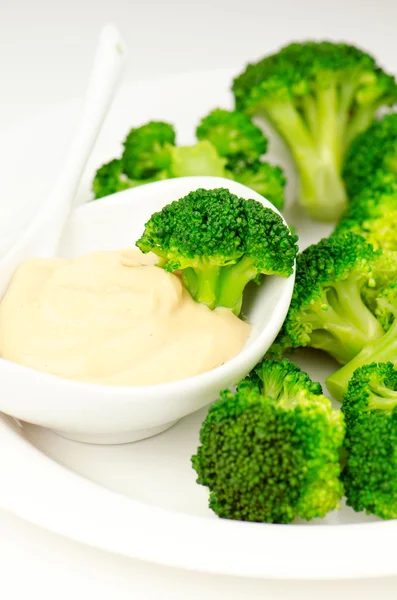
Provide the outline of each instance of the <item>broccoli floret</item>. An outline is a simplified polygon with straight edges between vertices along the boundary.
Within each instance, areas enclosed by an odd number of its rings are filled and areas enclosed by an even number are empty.
[[[329,390],[336,399],[341,401],[348,388],[348,384],[356,370],[363,366],[371,363],[386,362],[390,362],[397,366],[397,319],[395,318],[397,314],[397,282],[392,282],[380,291],[376,299],[376,306],[375,313],[384,332],[382,336],[367,342],[356,356],[340,369],[327,378],[326,382]]]
[[[267,139],[259,128],[254,124],[249,116],[244,113],[236,111],[229,111],[222,109],[215,109],[208,115],[202,119],[196,130],[196,135],[199,140],[207,140],[211,142],[216,149],[219,155],[227,159],[227,168],[233,170],[235,164],[241,161],[245,163],[252,163],[259,159],[267,150]]]
[[[338,507],[343,491],[340,479],[339,451],[343,441],[344,430],[343,417],[340,411],[333,410],[330,401],[321,394],[321,386],[310,381],[309,377],[290,361],[274,362],[264,359],[250,376],[239,384],[235,394],[228,390],[221,393],[220,399],[211,406],[200,431],[200,445],[191,462],[198,475],[197,482],[210,488],[209,507],[221,518],[258,522],[289,523],[297,516],[307,520],[324,516],[331,510]]]
[[[383,336],[383,329],[363,300],[363,291],[368,287],[376,287],[378,276],[384,275],[380,266],[378,273],[377,260],[381,263],[382,251],[376,251],[358,235],[349,233],[341,236],[333,236],[307,248],[297,257],[296,280],[291,303],[285,322],[270,351],[272,356],[277,356],[289,349],[307,346],[323,350],[343,364],[352,359],[368,341]]]
[[[349,231],[359,234],[363,237],[377,249],[381,248],[388,251],[397,251],[397,178],[394,174],[378,170],[369,187],[363,188],[361,192],[352,199],[346,211],[337,225],[334,232],[338,234],[345,233]]]
[[[267,139],[258,127],[254,125],[249,117],[243,113],[217,109],[203,119],[196,132],[201,141],[192,145],[179,147],[175,145],[175,132],[173,126],[164,122],[150,122],[138,128],[131,129],[124,142],[124,151],[121,158],[99,168],[93,183],[94,198],[99,198],[132,187],[163,179],[187,176],[215,176],[228,178],[246,185],[263,195],[279,209],[283,208],[284,198],[285,177],[280,167],[272,166],[259,159],[267,148]]]
[[[384,519],[393,519],[397,517],[397,372],[392,363],[374,363],[357,369],[349,383],[342,407],[346,422],[346,437],[344,442],[346,462],[342,475],[348,505],[357,511],[366,511]]]
[[[346,207],[346,194],[341,172],[345,152],[354,138],[369,126],[379,106],[391,105],[397,101],[397,86],[393,77],[386,74],[378,67],[372,57],[357,48],[343,43],[310,42],[292,43],[276,53],[248,66],[244,72],[234,80],[233,88],[237,109],[255,115],[264,117],[272,123],[287,143],[295,160],[300,176],[300,200],[312,218],[327,221],[336,221]]]
[[[121,160],[115,159],[101,166],[96,172],[92,186],[95,200],[135,186],[137,183],[127,178],[122,172]]]
[[[257,161],[249,166],[245,166],[233,172],[227,172],[226,176],[256,191],[272,203],[278,210],[282,210],[284,206],[285,196],[285,191],[286,179],[284,173],[280,167]]]
[[[297,248],[297,236],[292,235],[280,216],[257,201],[239,198],[224,188],[209,190],[199,189],[166,206],[159,212],[153,214],[145,226],[145,231],[136,244],[142,252],[153,252],[161,258],[159,265],[171,272],[181,270],[185,286],[195,300],[213,308],[220,306],[231,308],[238,315],[241,309],[243,291],[249,281],[258,279],[261,274],[273,274],[287,277],[292,274]]]
[[[375,121],[362,133],[354,139],[347,153],[343,169],[343,175],[349,197],[353,198],[365,188],[371,188],[377,171],[387,171],[393,173],[397,177],[397,113],[387,114],[381,119]]]
[[[123,171],[129,178],[141,180],[156,177],[161,171],[167,171],[170,165],[171,159],[170,149],[175,145],[175,132],[173,126],[167,123],[161,122],[150,122],[140,127],[130,130],[124,142],[124,150],[122,156]]]
[[[191,146],[186,146],[176,147],[172,149],[170,166],[169,171],[169,177],[178,177],[200,175],[211,176],[226,177],[225,168],[226,160],[219,156],[214,146],[208,141],[203,141]]]

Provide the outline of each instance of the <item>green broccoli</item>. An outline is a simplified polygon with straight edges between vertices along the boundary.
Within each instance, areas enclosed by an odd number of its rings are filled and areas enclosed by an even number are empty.
[[[99,168],[94,178],[93,189],[95,199],[132,187],[163,179],[198,175],[225,177],[246,185],[263,195],[279,209],[283,208],[286,179],[280,167],[273,166],[261,160],[261,155],[267,150],[267,139],[258,127],[254,125],[249,117],[242,113],[217,109],[203,119],[197,130],[200,141],[190,146],[176,146],[174,126],[164,122],[150,122],[138,128],[131,129],[124,142],[124,150],[121,159],[117,159]]]
[[[365,188],[371,188],[377,171],[386,171],[392,173],[397,177],[397,113],[392,113],[384,116],[380,119],[373,122],[365,131],[355,138],[347,152],[343,168],[343,175],[349,197],[353,198]]]
[[[98,199],[138,185],[133,180],[128,179],[122,171],[121,159],[115,159],[103,165],[96,172],[93,182],[93,190],[95,198]]]
[[[296,516],[307,520],[325,516],[329,511],[338,507],[343,491],[340,476],[339,452],[343,442],[344,426],[342,413],[333,409],[329,400],[323,396],[320,384],[313,383],[301,369],[285,359],[280,362],[274,362],[264,359],[254,370],[252,374],[240,383],[235,394],[228,390],[221,392],[220,399],[211,406],[200,431],[200,445],[191,462],[198,475],[197,482],[210,488],[209,506],[219,517],[247,521],[277,523],[290,523]]]
[[[346,211],[334,230],[334,234],[342,234],[350,231],[364,237],[376,249],[381,248],[387,251],[397,251],[397,177],[392,173],[377,170],[369,187],[363,188],[351,201]]]
[[[229,307],[237,315],[241,310],[243,291],[249,281],[258,279],[261,274],[273,274],[287,277],[292,274],[297,248],[297,236],[293,235],[278,214],[256,201],[239,198],[224,188],[210,190],[200,189],[193,191],[183,198],[173,202],[151,216],[137,245],[144,254],[150,251],[162,258],[159,265],[171,272],[181,270],[185,286],[195,300],[212,308],[219,306]]]
[[[198,175],[226,177],[225,166],[226,160],[219,156],[214,146],[208,141],[203,141],[191,146],[186,146],[176,147],[172,150],[168,177],[198,176]]]
[[[344,444],[346,460],[342,475],[348,505],[357,511],[366,511],[384,519],[393,519],[397,517],[397,372],[392,363],[374,363],[357,369],[349,383],[347,392],[343,400],[342,410],[346,421],[346,436]]]
[[[249,116],[243,113],[236,111],[229,111],[222,109],[215,109],[202,119],[196,130],[196,135],[199,140],[206,140],[210,141],[217,151],[220,156],[227,159],[227,168],[233,171],[235,164],[241,162],[250,164],[258,160],[267,150],[267,139],[259,128],[254,124]]]
[[[291,303],[285,322],[270,351],[270,356],[277,357],[287,350],[307,346],[323,350],[343,364],[353,358],[370,339],[375,339],[383,335],[383,329],[363,300],[363,291],[369,286],[374,288],[377,284],[377,277],[383,276],[382,251],[376,251],[358,235],[349,233],[341,236],[333,236],[307,248],[297,256],[296,280]]]
[[[392,282],[380,291],[376,299],[376,305],[375,314],[384,332],[382,336],[367,342],[356,356],[340,369],[327,378],[326,382],[329,390],[336,400],[341,401],[348,388],[348,384],[356,370],[365,365],[375,362],[390,362],[397,366],[397,319],[395,318],[397,314],[397,282]]]
[[[175,132],[173,126],[167,123],[161,122],[150,122],[140,127],[131,129],[124,142],[124,150],[122,155],[122,159],[123,172],[131,179],[143,180],[157,176],[162,172],[166,172],[169,168],[171,160],[170,150],[175,146]]]
[[[254,190],[268,200],[279,210],[283,210],[285,199],[285,191],[286,179],[284,173],[280,167],[272,165],[266,162],[255,161],[252,165],[235,168],[235,172],[229,171],[226,172],[226,176]]]
[[[234,80],[233,87],[237,109],[249,114],[265,117],[275,126],[290,148],[300,174],[301,202],[312,218],[327,221],[336,221],[346,207],[346,192],[341,173],[345,152],[357,135],[367,128],[380,106],[394,104],[397,100],[397,86],[393,77],[384,73],[371,56],[355,47],[342,43],[308,41],[290,44],[276,53],[248,66],[244,72]]]

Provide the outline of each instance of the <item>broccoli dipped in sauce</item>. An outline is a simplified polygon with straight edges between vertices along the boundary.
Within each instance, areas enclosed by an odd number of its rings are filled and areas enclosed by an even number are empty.
[[[163,122],[150,122],[140,127],[131,129],[124,142],[124,150],[121,157],[103,165],[97,170],[93,183],[93,192],[96,199],[136,186],[164,179],[187,176],[218,176],[237,181],[253,189],[265,197],[280,210],[284,205],[286,178],[281,168],[265,162],[262,157],[267,152],[268,141],[260,129],[252,123],[251,118],[242,112],[215,109],[208,116],[203,118],[197,129],[198,142],[189,146],[177,146],[175,131],[171,124]]]
[[[379,107],[394,104],[397,100],[397,86],[393,77],[383,72],[370,55],[351,45],[340,43],[307,41],[299,43],[292,43],[255,64],[248,65],[245,71],[234,80],[233,87],[237,110],[266,118],[279,132],[291,150],[300,176],[300,201],[311,217],[323,221],[337,221],[346,206],[346,193],[342,175],[342,170],[345,154],[352,141],[369,126]]]
[[[355,138],[347,152],[343,168],[343,175],[349,197],[354,198],[364,190],[371,190],[373,183],[379,181],[380,175],[376,177],[378,171],[393,174],[397,181],[397,113],[390,113],[375,121],[363,132]]]
[[[397,517],[397,372],[392,363],[374,363],[361,367],[355,371],[343,400],[342,409],[346,422],[346,437],[344,443],[346,462],[342,475],[348,505],[358,512],[365,510],[368,514],[374,514],[383,519],[393,519]]]
[[[397,252],[397,176],[390,172],[378,170],[375,174],[369,187],[363,188],[357,195],[353,197],[346,211],[334,230],[334,234],[342,234],[350,231],[364,237],[376,249],[380,248],[386,251]]]
[[[279,356],[286,350],[307,346],[325,351],[342,364],[352,359],[369,340],[383,336],[383,328],[367,306],[364,297],[364,291],[377,287],[377,280],[386,277],[387,262],[380,251],[375,252],[372,247],[360,236],[350,233],[339,236],[333,236],[307,248],[297,256],[296,280],[291,303],[285,322],[268,355]]]
[[[292,274],[297,250],[297,236],[293,235],[278,214],[257,201],[240,198],[223,188],[209,190],[199,189],[191,192],[185,197],[173,202],[151,216],[137,245],[143,253],[152,252],[160,257],[159,265],[170,272],[181,271],[185,286],[196,301],[207,305],[211,309],[221,306],[229,308],[238,315],[241,309],[244,289],[251,280],[258,282],[261,275],[276,275],[287,277]]]
[[[379,323],[383,330],[383,335],[380,337],[367,342],[356,356],[345,365],[327,378],[326,382],[329,390],[335,399],[342,401],[344,395],[348,389],[349,382],[353,376],[354,372],[361,367],[371,363],[390,362],[397,366],[397,282],[392,282],[380,291],[376,299],[376,304],[375,313]]]
[[[339,452],[342,445],[344,433],[343,415],[332,408],[330,401],[323,396],[320,384],[315,383],[297,366],[285,359],[280,362],[274,362],[264,359],[238,387],[234,394],[228,390],[221,393],[221,398],[212,405],[202,425],[198,450],[192,458],[192,464],[198,475],[198,482],[210,489],[209,507],[221,518],[270,523],[289,523],[297,517],[308,520],[317,517],[324,517],[329,511],[338,507],[343,491],[340,476]]]

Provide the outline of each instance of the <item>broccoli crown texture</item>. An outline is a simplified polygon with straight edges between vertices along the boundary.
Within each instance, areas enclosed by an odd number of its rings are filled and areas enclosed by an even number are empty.
[[[289,146],[296,162],[300,176],[301,202],[312,217],[320,220],[335,221],[346,207],[346,194],[341,172],[345,152],[354,138],[369,126],[379,106],[391,105],[397,101],[397,86],[393,77],[383,72],[370,55],[351,45],[340,43],[308,41],[290,44],[276,53],[248,66],[244,72],[234,80],[233,87],[237,110],[264,117],[274,125]]]
[[[292,234],[279,215],[257,201],[239,198],[223,188],[210,190],[199,189],[164,207],[160,212],[154,213],[146,224],[144,232],[136,245],[144,252],[153,252],[161,258],[160,265],[170,272],[181,270],[186,287],[196,301],[206,304],[211,308],[222,306],[233,309],[236,314],[240,313],[243,292],[247,283],[262,274],[273,274],[287,277],[292,274],[297,248],[297,237]]]
[[[388,251],[397,251],[397,177],[392,173],[381,171],[377,171],[370,186],[362,189],[351,201],[346,211],[337,225],[334,231],[337,234],[345,233],[349,231],[359,234],[363,237],[377,249],[381,248]]]
[[[124,142],[124,150],[122,156],[123,171],[129,177],[133,179],[145,179],[154,177],[160,172],[168,169],[171,160],[170,151],[170,147],[175,146],[175,132],[173,126],[164,122],[156,122],[152,121],[138,128],[131,129]]]
[[[252,376],[240,383],[235,394],[230,391],[221,392],[221,397],[209,410],[200,432],[200,445],[192,461],[199,483],[208,487],[210,491],[209,507],[222,518],[259,522],[290,523],[296,516],[308,520],[320,517],[338,506],[343,492],[340,476],[339,451],[343,441],[344,427],[342,414],[332,409],[330,401],[322,395],[320,384],[315,384],[295,365],[284,359],[281,363],[265,360],[255,370]]]
[[[271,351],[275,356],[285,350],[302,346],[308,346],[323,350],[343,364],[355,356],[369,339],[375,339],[383,335],[383,329],[364,301],[362,295],[365,288],[375,286],[378,275],[377,261],[383,253],[377,252],[360,236],[350,233],[339,236],[333,236],[307,248],[297,256],[296,281],[291,303],[286,319]]]
[[[327,378],[327,387],[335,398],[341,401],[348,388],[349,383],[352,378],[355,371],[361,367],[373,363],[390,362],[397,366],[397,319],[395,318],[397,314],[397,282],[392,282],[379,291],[376,300],[375,314],[384,332],[381,337],[368,341],[354,358],[340,369]]]
[[[397,372],[392,363],[373,363],[357,369],[349,383],[342,407],[346,422],[346,436],[344,444],[346,452],[346,463],[342,475],[348,505],[355,510],[374,514],[384,519],[397,519]]]
[[[122,172],[121,159],[115,159],[102,165],[96,172],[93,182],[93,188],[94,198],[97,199],[110,195],[131,187],[134,187],[134,182],[126,177]]]
[[[374,178],[378,170],[391,172],[395,174],[397,179],[397,113],[392,113],[384,116],[380,119],[376,120],[364,131],[354,139],[347,152],[343,168],[343,175],[349,197],[353,198],[365,188],[371,188],[373,184]]]
[[[228,161],[228,169],[237,162],[242,161],[249,163],[256,161],[262,155],[266,153],[267,149],[267,139],[259,128],[254,124],[249,116],[244,113],[236,111],[229,111],[219,108],[214,110],[202,119],[196,130],[196,135],[199,140],[207,140],[211,142],[221,157],[225,157]]]

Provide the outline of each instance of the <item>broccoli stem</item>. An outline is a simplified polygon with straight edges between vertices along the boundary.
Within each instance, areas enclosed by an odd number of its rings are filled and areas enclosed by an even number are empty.
[[[367,341],[379,338],[384,335],[384,330],[377,319],[363,302],[361,295],[361,286],[359,280],[350,277],[333,285],[333,290],[335,290],[337,297],[336,301],[343,315],[347,316],[349,320],[356,328],[364,333]]]
[[[375,111],[374,107],[371,105],[367,106],[363,106],[356,110],[354,115],[351,119],[346,129],[344,147],[346,151],[354,139],[361,133],[366,129],[367,129],[373,120]]]
[[[346,363],[359,353],[368,340],[377,339],[384,335],[384,331],[375,317],[362,301],[360,287],[358,283],[352,277],[335,284],[326,291],[322,303],[317,303],[311,308],[317,318],[312,319],[313,331],[311,335],[311,346],[326,351],[342,364]],[[326,305],[326,309],[321,307]]]
[[[317,349],[323,350],[335,358],[339,363],[344,364],[360,352],[368,339],[365,333],[360,328],[355,328],[349,320],[342,316],[328,303],[326,308],[322,308],[319,302],[311,307],[310,317],[308,320],[313,328],[310,338],[310,346]]]
[[[299,171],[300,179],[300,200],[312,218],[324,221],[336,221],[346,207],[346,194],[342,178],[340,174],[341,154],[341,134],[338,120],[337,97],[335,88],[320,90],[314,104],[307,99],[302,107],[305,118],[299,114],[292,102],[275,103],[265,108],[266,112],[289,146],[294,157]]]
[[[191,273],[185,274],[183,271],[183,280],[195,301],[207,305],[210,309],[214,309],[218,304],[217,300],[220,274],[220,266],[205,265],[203,268],[194,268],[195,276],[194,280]],[[194,284],[194,289],[190,288],[190,284]]]
[[[249,257],[245,256],[235,264],[223,268],[220,277],[220,282],[218,298],[218,305],[230,308],[237,316],[241,310],[243,292],[248,282],[255,278],[258,272]]]
[[[388,331],[379,339],[372,340],[366,344],[358,354],[343,367],[327,378],[326,383],[329,390],[335,399],[342,401],[343,397],[347,390],[348,384],[355,370],[364,365],[374,362],[392,362],[396,367],[397,363],[397,318],[393,323]]]

